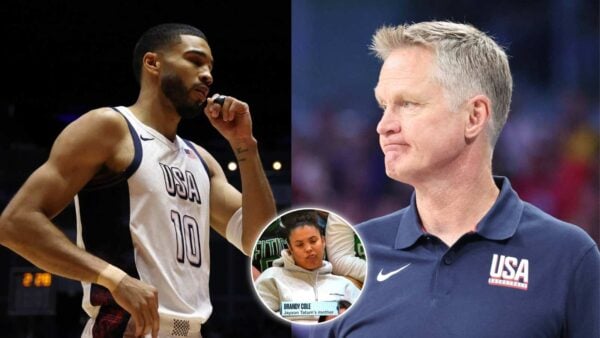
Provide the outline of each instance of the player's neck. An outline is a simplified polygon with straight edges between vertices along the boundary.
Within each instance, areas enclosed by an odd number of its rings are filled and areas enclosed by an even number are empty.
[[[141,122],[154,129],[170,140],[174,142],[177,132],[177,128],[181,118],[174,109],[157,95],[151,95],[143,91],[141,91],[136,103],[129,107],[129,108]]]
[[[415,186],[417,207],[421,221],[426,231],[438,237],[450,247],[464,234],[475,230],[477,225],[485,215],[489,211],[499,195],[499,190],[493,180],[489,166],[484,165],[476,170],[460,170],[451,174],[446,173],[441,177]]]

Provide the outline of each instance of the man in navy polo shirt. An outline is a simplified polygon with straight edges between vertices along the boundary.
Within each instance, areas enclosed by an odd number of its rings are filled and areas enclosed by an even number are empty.
[[[312,327],[311,337],[523,337],[600,337],[599,323],[600,255],[597,245],[582,229],[554,218],[520,199],[505,178],[492,176],[491,160],[495,143],[508,115],[512,91],[512,80],[506,54],[490,37],[470,25],[447,22],[425,22],[378,29],[373,38],[372,49],[383,62],[375,94],[383,112],[377,130],[385,157],[386,172],[389,177],[413,186],[415,191],[408,207],[391,214],[365,222],[357,227],[367,251],[368,271],[366,285],[357,303],[335,321]]]

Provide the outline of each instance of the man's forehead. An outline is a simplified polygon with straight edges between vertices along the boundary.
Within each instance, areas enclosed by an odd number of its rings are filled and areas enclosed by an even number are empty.
[[[418,45],[413,45],[393,49],[385,59],[381,67],[380,77],[383,73],[413,72],[417,72],[422,68],[426,69],[431,67],[435,62],[435,55],[432,49]]]
[[[192,35],[181,35],[181,40],[179,44],[184,51],[193,50],[199,50],[211,56],[211,50],[209,45],[207,41],[200,37]]]
[[[435,79],[427,73],[422,74],[399,74],[383,76],[380,76],[376,85],[374,89],[375,94],[392,89],[403,89],[408,90],[415,89],[420,86],[428,84]]]
[[[376,92],[378,87],[388,84],[413,83],[423,83],[431,81],[434,69],[434,58],[430,51],[422,47],[408,47],[395,50],[388,56],[382,66],[379,74],[377,86],[375,88]]]

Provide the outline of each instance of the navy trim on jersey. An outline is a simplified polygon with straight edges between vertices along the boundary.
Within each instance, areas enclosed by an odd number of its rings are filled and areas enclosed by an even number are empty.
[[[189,140],[185,139],[183,139],[186,144],[191,148],[201,161],[209,177],[213,176],[211,174],[211,173],[208,168],[207,164],[199,153],[196,148]]]
[[[134,146],[134,158],[131,163],[124,172],[125,178],[128,178],[132,176],[140,166],[143,154],[143,147],[142,149],[140,138],[135,129],[129,120],[126,116],[115,107],[110,107],[116,111],[124,117],[126,121],[133,140]]]
[[[122,115],[127,123],[134,145],[134,157],[132,161],[123,173],[100,175],[96,174],[85,186],[82,190],[86,191],[93,191],[107,188],[125,181],[135,173],[135,172],[140,166],[143,154],[143,149],[138,135],[131,123],[119,110],[114,107],[110,108]]]

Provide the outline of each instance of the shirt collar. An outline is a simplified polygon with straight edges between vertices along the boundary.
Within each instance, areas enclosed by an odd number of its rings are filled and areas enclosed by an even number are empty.
[[[477,225],[476,229],[476,233],[485,238],[492,240],[503,240],[512,237],[516,232],[523,210],[524,204],[515,191],[513,190],[509,181],[506,177],[494,176],[495,184],[499,187],[500,191],[499,195],[492,207]],[[413,192],[410,203],[400,221],[396,238],[395,249],[404,249],[414,244],[421,236],[425,235],[416,207],[416,197]]]
[[[494,176],[494,180],[496,184],[500,189],[500,193],[495,203],[482,220],[478,223],[476,231],[479,235],[491,240],[504,240],[512,237],[515,233],[520,222],[524,206],[523,202],[512,188],[508,178],[499,176]]]
[[[414,192],[413,192],[410,203],[400,221],[395,244],[395,249],[404,249],[414,244],[419,238],[425,234],[416,208],[416,197]]]

